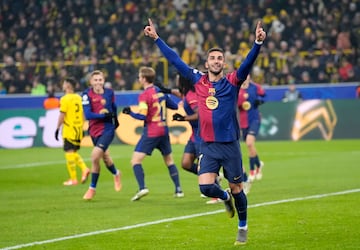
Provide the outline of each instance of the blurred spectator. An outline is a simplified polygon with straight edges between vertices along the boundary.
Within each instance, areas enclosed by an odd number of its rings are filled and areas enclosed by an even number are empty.
[[[336,44],[336,48],[339,49],[348,49],[352,48],[351,42],[350,39],[350,34],[349,27],[343,26],[340,31],[337,35]]]
[[[5,87],[4,86],[3,82],[0,81],[0,95],[4,95],[7,94],[7,91]]]
[[[342,81],[352,81],[354,76],[353,66],[350,62],[346,57],[344,57],[341,62],[341,66],[339,68],[338,72]]]
[[[300,57],[296,63],[292,70],[292,74],[293,74],[296,80],[300,82],[302,80],[302,76],[303,72],[308,72],[310,71],[309,62],[306,58]]]
[[[203,43],[204,41],[204,37],[201,31],[199,30],[198,25],[197,23],[193,22],[190,25],[190,30],[187,32],[185,40],[185,47],[188,48],[194,48],[197,53],[199,54],[203,53],[202,48]]]
[[[40,78],[37,74],[37,76],[35,76],[32,83],[31,94],[34,95],[45,95],[46,93],[46,88],[44,84],[39,81],[39,77]]]
[[[114,90],[122,91],[127,90],[129,90],[124,79],[123,78],[122,73],[120,69],[118,69],[115,71],[114,82]]]
[[[302,84],[308,84],[313,83],[313,81],[311,77],[309,72],[308,71],[304,71],[301,73],[301,77],[300,80],[297,81],[297,83]]]
[[[265,14],[262,19],[264,27],[264,29],[269,30],[269,29],[271,26],[273,21],[277,20],[278,19],[276,15],[274,15],[273,10],[272,8],[267,8]]]
[[[183,51],[181,55],[181,58],[185,63],[194,67],[200,63],[197,50],[195,46],[195,45],[189,43]]]
[[[1,74],[3,88],[7,91],[5,92],[9,94],[15,93],[16,89],[14,79],[12,75],[9,71],[5,70],[3,70]]]
[[[16,84],[15,87],[15,92],[13,93],[30,93],[31,91],[31,83],[28,79],[25,73],[24,72],[20,72],[15,79]]]
[[[29,40],[27,43],[26,48],[24,50],[24,56],[23,56],[26,61],[28,62],[30,61],[33,54],[36,53],[37,49],[34,44],[32,40]]]
[[[104,88],[107,88],[112,89],[112,83],[110,82],[105,82],[104,84]]]
[[[300,101],[302,100],[302,96],[299,90],[297,90],[296,85],[294,83],[290,83],[288,87],[288,90],[285,91],[282,101],[285,102],[289,102]]]

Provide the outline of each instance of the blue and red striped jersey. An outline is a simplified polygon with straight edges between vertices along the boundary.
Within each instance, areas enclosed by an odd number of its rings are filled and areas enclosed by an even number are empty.
[[[115,99],[114,93],[112,89],[105,88],[103,94],[96,94],[92,88],[88,88],[83,92],[82,97],[82,102],[86,119],[89,120],[89,132],[90,136],[97,137],[103,134],[106,130],[114,131],[114,125],[110,122],[105,122],[104,118],[104,114],[110,112],[116,112],[116,108]]]
[[[166,108],[175,109],[179,108],[175,102],[171,100],[169,96],[161,92],[158,87],[154,86],[150,86],[143,91],[138,97],[140,114],[142,109],[147,109],[146,116],[144,123],[144,129],[143,133],[150,137],[156,137],[165,135],[169,132],[166,119],[167,115]]]
[[[241,88],[239,92],[238,105],[240,116],[239,114],[240,123],[240,127],[243,128],[248,128],[250,123],[255,120],[260,120],[261,119],[259,110],[258,109],[259,101],[263,101],[263,97],[265,96],[265,90],[258,84],[250,82],[248,88]]]

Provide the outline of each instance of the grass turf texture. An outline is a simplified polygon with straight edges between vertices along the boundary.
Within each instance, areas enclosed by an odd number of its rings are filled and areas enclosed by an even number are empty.
[[[90,183],[71,187],[62,187],[62,182],[68,178],[62,149],[36,148],[17,150],[0,149],[1,164],[0,171],[0,248],[10,248],[14,246],[24,249],[234,249],[245,246],[233,246],[237,231],[237,218],[229,219],[223,210],[223,204],[207,205],[205,199],[200,198],[196,177],[180,168],[180,161],[183,150],[182,144],[173,146],[174,156],[180,173],[181,183],[185,194],[185,198],[173,198],[174,188],[158,150],[144,161],[145,178],[150,194],[137,202],[129,201],[138,189],[130,164],[133,146],[121,145],[113,145],[110,149],[116,165],[123,172],[123,190],[117,194],[113,187],[113,178],[103,166],[95,199],[89,202],[81,200]],[[247,249],[358,249],[360,242],[359,234],[360,176],[359,160],[360,156],[360,140],[335,140],[334,141],[258,142],[257,147],[260,157],[265,163],[263,180],[254,182],[248,197],[248,215],[249,231]],[[79,151],[89,166],[91,148],[83,148]],[[306,198],[310,196],[328,194],[355,189],[355,192],[321,197]],[[245,166],[248,171],[248,160],[245,145],[242,145]],[[182,216],[189,216],[189,218],[178,218]],[[283,201],[275,204],[270,202]],[[292,198],[304,198],[297,200]]]

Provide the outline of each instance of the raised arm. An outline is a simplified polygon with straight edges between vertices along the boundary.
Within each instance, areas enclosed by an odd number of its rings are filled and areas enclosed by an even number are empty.
[[[148,25],[144,28],[144,32],[145,36],[148,36],[154,40],[156,44],[159,48],[162,53],[169,62],[174,65],[179,72],[179,73],[185,77],[189,77],[188,75],[192,70],[192,68],[188,66],[185,62],[183,62],[179,55],[172,49],[161,39],[157,33],[155,26],[150,18],[147,20],[149,21],[149,25]]]
[[[249,52],[246,58],[241,65],[237,71],[237,77],[242,83],[246,78],[248,74],[249,74],[254,63],[259,53],[264,40],[265,40],[266,36],[266,34],[262,27],[261,21],[258,21],[255,33],[256,37],[255,42],[252,48]]]

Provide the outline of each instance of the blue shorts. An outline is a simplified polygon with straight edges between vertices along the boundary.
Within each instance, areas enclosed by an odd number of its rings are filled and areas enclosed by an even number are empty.
[[[243,128],[241,129],[242,133],[242,137],[244,141],[245,141],[248,134],[250,134],[256,137],[258,134],[260,127],[261,123],[260,120],[252,120],[254,121],[250,122],[248,127],[247,128]]]
[[[219,173],[220,168],[223,167],[224,176],[228,181],[230,183],[242,183],[243,179],[242,155],[241,154],[239,141],[232,141],[234,142],[224,143],[215,142],[207,143],[201,143],[201,153],[199,159],[199,170],[198,175],[206,173]]]
[[[92,141],[94,145],[95,146],[100,148],[105,152],[107,150],[111,143],[114,137],[114,132],[112,129],[112,132],[103,133],[103,134],[97,137],[91,137]]]
[[[155,148],[159,149],[159,150],[163,156],[170,154],[172,152],[169,135],[167,133],[167,135],[156,137],[147,137],[146,135],[142,135],[140,139],[135,148],[135,151],[145,153],[150,156]]]
[[[194,154],[197,159],[200,153],[200,144],[198,143],[192,142],[194,141],[189,140],[186,145],[184,149],[184,153]]]

